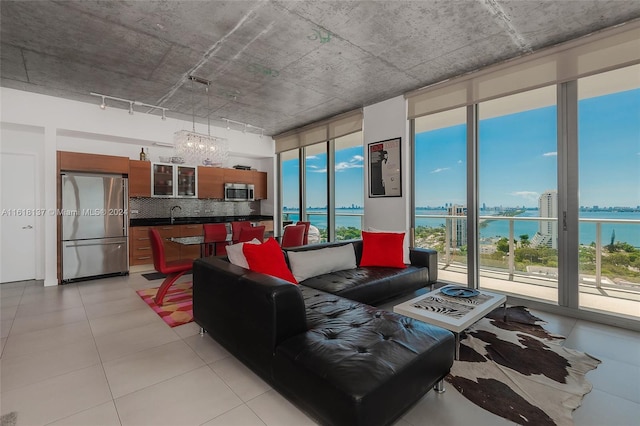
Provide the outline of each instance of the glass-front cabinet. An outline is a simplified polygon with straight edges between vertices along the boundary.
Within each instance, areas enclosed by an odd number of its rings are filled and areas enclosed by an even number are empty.
[[[197,187],[196,182],[196,178],[197,168],[188,166],[177,166],[177,176],[176,183],[177,181],[176,192],[175,196],[182,197],[196,197]]]
[[[152,197],[172,197],[197,198],[197,169],[196,167],[162,163],[153,163],[151,171],[152,185]]]

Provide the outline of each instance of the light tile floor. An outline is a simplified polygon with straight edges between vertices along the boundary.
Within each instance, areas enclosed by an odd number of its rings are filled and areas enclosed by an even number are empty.
[[[138,273],[127,277],[117,277],[47,288],[36,282],[0,284],[0,352],[0,413],[18,412],[18,426],[53,425],[243,425],[307,425],[316,423],[251,372],[208,336],[200,337],[194,322],[171,329],[136,295],[135,290],[159,285],[161,281],[148,281]],[[540,312],[533,312],[548,322],[547,330],[567,336],[565,346],[588,352],[603,362],[587,376],[594,387],[574,414],[575,425],[637,425],[640,417],[640,333]],[[402,426],[437,425],[501,425],[510,423],[476,407],[449,385],[445,394],[428,393],[395,424]],[[389,309],[399,301],[382,306]]]

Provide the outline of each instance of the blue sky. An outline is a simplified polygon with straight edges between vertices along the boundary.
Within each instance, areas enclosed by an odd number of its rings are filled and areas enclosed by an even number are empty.
[[[359,146],[336,151],[336,176],[335,180],[336,194],[336,207],[349,207],[353,204],[361,206],[364,204],[363,184],[364,168],[363,146]],[[322,207],[326,205],[326,175],[327,159],[326,154],[307,156],[307,206]],[[297,206],[298,174],[298,160],[293,160],[285,163],[283,170],[284,191],[283,196],[284,206]]]
[[[480,202],[490,206],[514,207],[518,206],[535,207],[540,193],[557,188],[556,106],[552,106],[480,121],[479,170]],[[579,176],[580,206],[640,206],[640,89],[579,101]],[[416,138],[416,206],[442,206],[446,203],[466,204],[466,135],[465,124],[418,134]],[[363,183],[363,147],[355,147],[336,152],[336,206],[362,205],[366,190]],[[307,206],[322,206],[326,205],[326,154],[307,157]],[[284,192],[284,206],[297,206],[298,170],[297,161],[289,161],[283,166]]]

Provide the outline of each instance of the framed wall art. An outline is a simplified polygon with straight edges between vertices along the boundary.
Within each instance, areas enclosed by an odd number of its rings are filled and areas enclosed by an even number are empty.
[[[401,156],[401,137],[368,144],[369,174],[369,198],[384,197],[402,197],[402,186],[401,177],[402,173]]]

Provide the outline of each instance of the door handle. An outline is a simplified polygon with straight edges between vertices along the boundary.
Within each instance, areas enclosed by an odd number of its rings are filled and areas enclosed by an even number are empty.
[[[32,225],[29,225],[22,227],[22,229],[33,229],[33,226]]]

